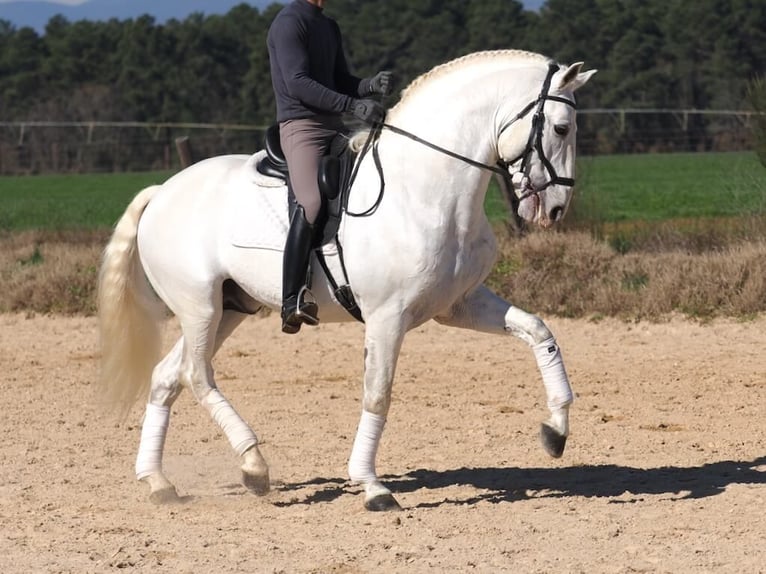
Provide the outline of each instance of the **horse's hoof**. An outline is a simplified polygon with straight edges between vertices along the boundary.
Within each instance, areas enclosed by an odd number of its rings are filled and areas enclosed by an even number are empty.
[[[364,506],[367,511],[402,511],[401,507],[394,497],[390,494],[382,494],[374,496],[372,498],[365,500]]]
[[[270,481],[268,472],[265,474],[254,474],[243,472],[242,475],[242,483],[248,490],[257,495],[262,496],[268,494],[270,490]]]
[[[560,458],[564,453],[567,437],[561,434],[546,423],[541,424],[540,436],[543,446],[549,455],[554,458]]]
[[[153,503],[159,505],[172,504],[180,502],[180,499],[174,486],[169,486],[151,492],[148,499]]]

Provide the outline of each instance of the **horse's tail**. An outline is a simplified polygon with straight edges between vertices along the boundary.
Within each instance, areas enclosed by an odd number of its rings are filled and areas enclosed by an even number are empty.
[[[154,293],[146,278],[138,257],[137,244],[137,233],[139,220],[145,208],[160,186],[151,186],[139,192],[131,202],[117,224],[111,238],[104,251],[98,282],[98,307],[101,355],[101,387],[110,406],[117,408],[123,419],[140,395],[147,392],[151,381],[152,370],[159,360],[161,345],[160,321],[165,313],[164,306]]]

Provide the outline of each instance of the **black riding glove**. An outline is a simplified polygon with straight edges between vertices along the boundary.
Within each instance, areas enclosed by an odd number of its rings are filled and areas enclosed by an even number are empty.
[[[379,94],[385,96],[390,94],[392,90],[392,71],[381,71],[369,80],[369,89],[371,94]]]
[[[362,99],[360,100],[353,100],[350,110],[354,117],[366,123],[371,124],[379,123],[383,121],[386,114],[386,110],[384,106],[375,100],[369,99]]]

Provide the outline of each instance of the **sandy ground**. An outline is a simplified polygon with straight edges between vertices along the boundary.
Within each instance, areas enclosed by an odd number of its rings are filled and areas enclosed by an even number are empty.
[[[186,392],[174,406],[165,459],[167,473],[183,497],[183,503],[158,507],[148,501],[148,488],[132,477],[142,410],[135,406],[126,423],[117,424],[100,407],[95,391],[97,344],[95,319],[0,316],[0,359],[2,411],[0,418],[0,572],[339,572],[766,572],[766,318],[744,323],[724,320],[702,325],[678,319],[661,324],[548,320],[562,347],[577,398],[572,411],[572,435],[563,459],[550,460],[537,443],[538,424],[547,416],[542,385],[530,350],[520,341],[429,325],[408,334],[400,360],[392,407],[377,464],[405,511],[396,513],[364,512],[360,487],[346,483],[346,463],[359,415],[363,332],[360,325],[325,325],[292,338],[279,333],[276,318],[251,319],[225,345],[215,363],[220,387],[265,443],[262,449],[270,463],[274,489],[266,498],[249,494],[239,483],[239,462],[218,430]]]

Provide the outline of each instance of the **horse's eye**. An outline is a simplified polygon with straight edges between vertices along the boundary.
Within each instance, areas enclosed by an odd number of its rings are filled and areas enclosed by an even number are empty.
[[[569,126],[564,124],[558,124],[553,127],[555,128],[554,129],[555,133],[561,136],[566,136],[569,132]]]

